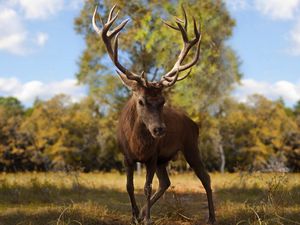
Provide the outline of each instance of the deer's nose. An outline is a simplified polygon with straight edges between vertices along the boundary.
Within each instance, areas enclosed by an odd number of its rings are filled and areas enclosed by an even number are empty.
[[[156,127],[153,129],[153,133],[157,136],[161,136],[165,134],[166,127],[164,126],[159,126],[161,127]]]

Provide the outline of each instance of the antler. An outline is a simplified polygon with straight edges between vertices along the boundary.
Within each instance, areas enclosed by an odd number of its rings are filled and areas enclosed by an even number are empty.
[[[93,16],[92,22],[94,30],[98,33],[99,36],[101,36],[104,43],[106,47],[108,53],[111,59],[115,65],[119,70],[120,71],[117,71],[122,80],[125,79],[122,77],[126,76],[128,80],[134,80],[138,82],[141,86],[147,87],[148,83],[147,79],[143,71],[141,75],[140,76],[128,70],[123,66],[120,63],[118,59],[118,39],[120,32],[126,25],[129,20],[129,19],[125,20],[120,24],[112,30],[110,32],[109,30],[114,22],[115,22],[118,16],[119,11],[114,15],[114,11],[116,7],[116,5],[114,5],[110,11],[109,14],[108,18],[106,23],[103,23],[102,18],[101,21],[103,26],[102,30],[97,26],[96,22],[96,18],[98,7],[97,5],[96,7]],[[113,44],[112,46],[112,42],[113,40]]]
[[[191,40],[189,40],[187,32],[188,24],[186,12],[183,6],[182,7],[182,8],[184,16],[184,21],[176,17],[176,21],[177,27],[167,23],[167,22],[163,21],[167,26],[180,32],[182,36],[183,42],[183,47],[179,55],[177,60],[172,69],[163,76],[160,81],[160,84],[164,86],[165,87],[169,87],[175,84],[176,82],[184,79],[190,74],[191,70],[184,76],[179,78],[179,73],[190,68],[196,64],[199,58],[200,53],[201,35],[201,28],[197,29],[197,24],[195,19],[193,16],[193,22],[195,38]],[[196,52],[194,57],[192,61],[183,65],[181,65],[188,53],[191,48],[196,45]]]

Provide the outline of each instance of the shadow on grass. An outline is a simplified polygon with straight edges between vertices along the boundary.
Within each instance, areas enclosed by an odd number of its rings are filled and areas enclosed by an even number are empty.
[[[266,225],[270,224],[278,224],[291,225],[300,224],[300,184],[290,188],[283,185],[279,185],[274,188],[274,186],[265,187],[264,189],[255,186],[251,187],[228,187],[218,188],[215,193],[219,204],[219,214],[218,215],[219,225],[237,224],[241,225],[258,224]]]
[[[67,225],[75,224],[94,225],[127,225],[129,224],[127,220],[121,218],[116,215],[100,215],[104,213],[99,210],[98,216],[85,212],[83,209],[77,206],[73,206],[65,209],[59,212],[59,209],[49,208],[41,208],[34,212],[18,210],[13,210],[6,214],[0,216],[0,225],[35,225]]]
[[[295,225],[299,224],[300,218],[299,211],[297,212],[287,212],[283,214],[285,215],[276,215],[258,211],[256,212],[255,212],[251,210],[241,209],[237,212],[233,213],[222,213],[222,214],[218,216],[218,225],[260,225],[258,224],[265,225],[274,225],[278,224],[291,225]]]
[[[60,187],[47,183],[34,183],[28,187],[17,185],[10,186],[4,183],[0,185],[0,225],[44,225],[48,224],[71,225],[75,224],[94,225],[117,225],[130,224],[131,216],[131,207],[127,193],[116,189],[100,188],[92,188],[80,185],[74,185],[70,188],[64,187]],[[282,189],[269,190],[256,187],[228,187],[218,188],[215,193],[218,224],[222,225],[241,224],[256,224],[259,219],[266,222],[265,224],[296,224],[290,221],[300,221],[300,185],[290,188],[289,191]],[[152,213],[152,217],[156,224],[164,225],[195,224],[205,224],[208,213],[206,195],[203,193],[187,192],[178,194],[170,188],[165,195],[153,208]],[[142,190],[137,190],[136,196],[139,206],[143,205],[145,200]],[[284,207],[289,207],[285,211]]]
[[[12,187],[4,185],[0,186],[0,225],[6,225],[15,224],[22,225],[29,224],[33,225],[50,224],[57,224],[58,220],[60,225],[65,224],[82,224],[86,225],[93,224],[108,224],[112,225],[123,224],[130,224],[131,216],[131,207],[127,193],[118,190],[105,188],[96,189],[78,185],[71,188],[62,187],[60,188],[54,185],[48,184],[35,184],[29,187],[25,187],[16,185]],[[156,224],[166,225],[185,224],[203,224],[195,221],[206,221],[208,212],[206,199],[206,195],[202,193],[192,193],[178,194],[171,190],[152,208],[152,217]],[[136,196],[138,204],[141,206],[146,202],[142,190],[137,190]]]
[[[278,206],[300,206],[300,184],[289,189],[283,189],[282,187],[277,189],[264,189],[256,187],[240,187],[218,188],[216,192],[219,198],[228,201],[238,203],[244,203],[246,202],[250,204],[253,203],[272,201]]]

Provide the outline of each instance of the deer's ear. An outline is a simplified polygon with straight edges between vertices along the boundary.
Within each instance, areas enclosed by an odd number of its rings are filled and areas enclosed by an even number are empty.
[[[122,81],[123,84],[133,91],[137,90],[138,86],[138,85],[137,81],[131,80],[130,80],[122,73],[118,71],[117,72],[119,76]]]

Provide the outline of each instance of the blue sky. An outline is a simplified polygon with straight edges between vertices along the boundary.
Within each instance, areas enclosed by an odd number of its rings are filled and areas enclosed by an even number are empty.
[[[83,38],[74,32],[73,20],[79,13],[84,0],[0,0],[0,95],[5,96],[12,95],[19,98],[25,105],[30,105],[36,97],[47,99],[59,93],[69,94],[75,102],[85,95],[86,91],[84,87],[77,86],[75,76],[78,68],[76,63],[84,47]],[[232,16],[238,22],[232,37],[227,43],[235,49],[242,62],[241,70],[244,75],[240,86],[236,88],[233,94],[239,101],[246,101],[248,95],[255,93],[260,93],[271,99],[283,98],[291,107],[300,97],[300,0],[226,0],[225,2]]]
[[[233,36],[228,42],[236,51],[242,61],[241,70],[244,75],[241,86],[233,93],[235,97],[242,101],[246,101],[248,95],[255,93],[260,93],[271,99],[277,99],[281,96],[289,106],[293,106],[300,98],[300,7],[300,0],[227,0],[226,3],[232,15],[236,20],[237,24],[234,30]]]
[[[79,87],[75,78],[75,74],[78,70],[77,62],[81,53],[84,48],[84,43],[83,38],[75,33],[73,23],[75,17],[79,14],[82,4],[82,0],[71,0],[67,1],[61,0],[0,0],[0,29],[2,33],[0,36],[0,94],[5,96],[12,95],[19,98],[26,105],[30,105],[36,97],[43,99],[48,99],[59,93],[64,93],[70,95],[75,102],[84,96],[86,92],[84,87]]]

